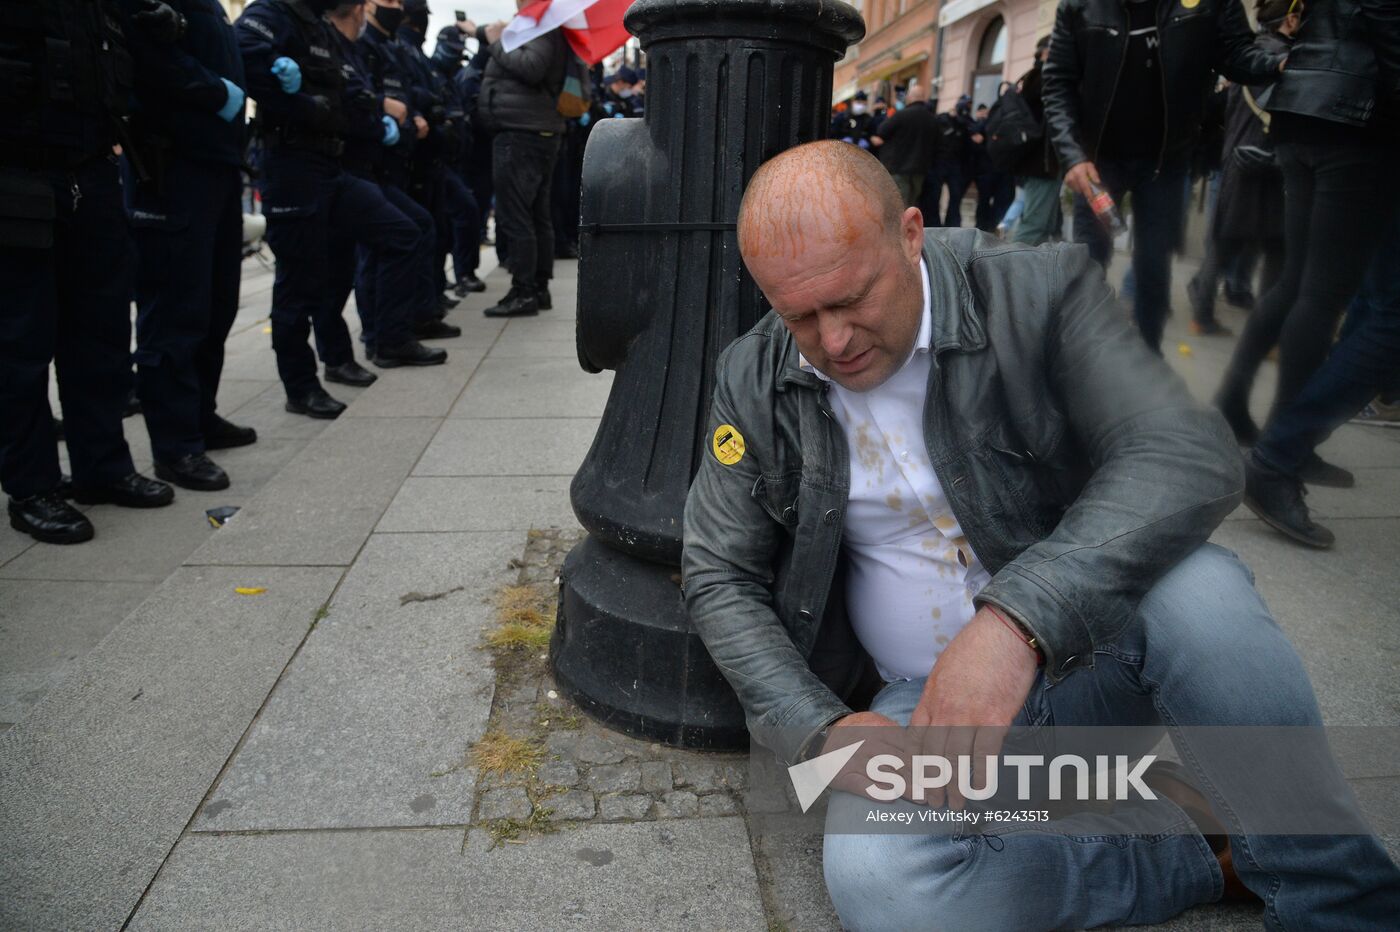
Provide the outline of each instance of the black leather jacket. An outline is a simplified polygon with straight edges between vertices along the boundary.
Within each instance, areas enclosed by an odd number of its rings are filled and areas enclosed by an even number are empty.
[[[1166,124],[1158,166],[1184,163],[1194,143],[1206,97],[1217,72],[1238,83],[1259,84],[1275,76],[1281,56],[1257,48],[1239,0],[1156,0]],[[1044,95],[1047,129],[1063,167],[1096,158],[1129,42],[1127,0],[1061,0],[1057,11],[1048,60],[1044,69]]]
[[[1184,384],[1129,326],[1084,246],[1008,247],[975,230],[926,230],[923,251],[931,294],[933,367],[926,400],[924,442],[952,511],[992,581],[976,597],[1024,623],[1038,637],[1052,683],[1093,663],[1096,648],[1111,642],[1131,617],[1140,599],[1169,568],[1201,545],[1241,500],[1243,463],[1221,415],[1193,400]],[[850,711],[841,695],[851,676],[824,645],[843,641],[831,630],[845,623],[840,548],[851,486],[847,440],[830,411],[826,382],[799,367],[795,342],[776,314],[770,313],[719,357],[707,438],[723,425],[742,436],[743,453],[726,463],[706,454],[689,492],[684,516],[683,593],[692,622],[739,698],[754,737],[791,762],[815,732]]]
[[[1378,116],[1392,129],[1400,113],[1400,13],[1394,0],[1311,0],[1291,54],[1266,107],[1272,112],[1286,112],[1359,127],[1372,125]]]

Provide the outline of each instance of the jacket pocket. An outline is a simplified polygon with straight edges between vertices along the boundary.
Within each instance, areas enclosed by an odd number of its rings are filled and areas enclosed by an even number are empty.
[[[46,249],[52,247],[55,216],[55,199],[52,185],[42,176],[20,171],[0,170],[0,247]]]
[[[760,475],[753,486],[752,495],[770,517],[778,523],[789,529],[796,527],[799,519],[800,473],[790,473],[778,477]]]

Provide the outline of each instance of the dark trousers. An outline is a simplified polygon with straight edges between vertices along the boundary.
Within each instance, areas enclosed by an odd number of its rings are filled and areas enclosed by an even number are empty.
[[[457,172],[449,168],[445,175],[444,200],[447,235],[439,238],[438,249],[439,256],[438,267],[445,266],[443,260],[449,252],[452,257],[455,280],[459,282],[474,274],[479,265],[480,257],[480,214],[476,200],[471,190]]]
[[[132,230],[140,261],[136,279],[137,389],[156,460],[166,461],[205,451],[204,431],[213,422],[224,357],[224,344],[238,310],[242,235],[241,176],[237,166],[194,161],[176,156],[167,162],[158,191],[134,190]]]
[[[503,131],[495,136],[493,158],[498,237],[509,241],[505,262],[511,274],[513,287],[532,289],[542,286],[553,276],[553,233],[550,203],[553,169],[559,146],[559,137],[527,132]]]
[[[1228,411],[1246,411],[1249,393],[1260,362],[1276,343],[1279,347],[1279,374],[1273,410],[1279,412],[1291,402],[1326,357],[1338,318],[1360,284],[1380,233],[1389,219],[1391,197],[1381,197],[1385,149],[1377,146],[1280,142],[1276,150],[1285,185],[1285,267],[1278,281],[1258,301],[1235,348],[1218,401]]]
[[[948,204],[943,212],[942,227],[961,227],[960,203],[968,185],[961,160],[937,160],[926,174],[919,205],[925,217],[925,226],[939,226],[940,200],[945,186],[948,192]]]
[[[568,249],[577,249],[580,212],[582,163],[586,132],[575,122],[571,120],[563,138],[552,181],[551,204],[555,252],[558,256]]]
[[[1159,173],[1154,159],[1104,160],[1095,163],[1103,183],[1115,201],[1121,205],[1126,194],[1132,192],[1133,266],[1135,280],[1133,315],[1141,335],[1152,349],[1159,352],[1166,319],[1170,312],[1170,271],[1172,254],[1178,246],[1185,203],[1183,196],[1185,173],[1183,169],[1164,169]],[[1083,197],[1076,194],[1074,201],[1074,241],[1088,245],[1092,256],[1107,270],[1114,245]]]
[[[1015,197],[1015,183],[1013,177],[1003,172],[986,172],[976,176],[977,194],[977,201],[975,223],[977,228],[985,232],[993,232],[1010,207]]]
[[[434,233],[429,248],[433,293],[431,301],[435,309],[435,316],[444,316],[436,307],[439,302],[438,297],[446,288],[445,258],[447,250],[438,248],[451,234],[445,208],[445,167],[439,162],[424,157],[415,162],[409,192],[414,200],[426,211],[432,220]]]
[[[1199,323],[1206,324],[1215,322],[1214,310],[1219,280],[1224,275],[1228,286],[1236,290],[1248,290],[1249,276],[1244,276],[1245,287],[1240,289],[1237,274],[1242,267],[1252,266],[1254,257],[1262,253],[1264,260],[1261,282],[1261,291],[1267,291],[1278,279],[1282,271],[1284,255],[1283,240],[1275,237],[1253,240],[1218,236],[1208,240],[1205,258],[1193,281],[1196,298],[1193,308],[1193,317]]]
[[[100,158],[72,171],[24,172],[21,177],[49,184],[54,194],[56,213],[52,242],[47,248],[5,245],[0,251],[0,436],[0,488],[17,499],[56,489],[61,470],[47,388],[50,362],[56,365],[65,431],[74,481],[81,485],[99,485],[118,480],[135,471],[122,428],[123,411],[132,385],[130,354],[130,299],[135,258],[115,159]]]
[[[415,259],[421,268],[421,257],[414,257],[423,236],[417,226],[388,200],[378,185],[342,171],[330,176],[314,177],[307,182],[318,186],[310,210],[269,214],[267,240],[277,259],[271,319],[279,375],[289,395],[300,395],[319,386],[315,359],[307,340],[314,320],[325,318],[331,283],[332,231],[374,250],[375,315],[382,328],[385,321],[410,321],[414,310],[414,295],[421,288],[415,279]],[[269,155],[269,157],[297,157],[296,153]]]
[[[479,244],[485,240],[487,232],[487,223],[493,207],[494,192],[493,171],[493,139],[485,130],[474,126],[473,131],[475,135],[468,160],[467,181],[478,207],[480,232]]]
[[[1295,477],[1311,453],[1339,426],[1359,411],[1375,395],[1400,384],[1400,207],[1392,207],[1390,227],[1371,261],[1357,297],[1350,306],[1346,329],[1326,360],[1291,401],[1276,412],[1254,450],[1265,464]]]

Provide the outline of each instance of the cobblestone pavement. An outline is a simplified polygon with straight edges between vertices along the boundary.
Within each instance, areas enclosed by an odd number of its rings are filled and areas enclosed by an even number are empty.
[[[745,809],[748,756],[689,753],[608,732],[560,698],[541,657],[561,559],[581,535],[568,500],[569,480],[589,448],[612,378],[580,372],[574,355],[574,264],[560,263],[553,313],[506,323],[479,315],[507,286],[500,274],[448,318],[465,330],[438,369],[385,371],[370,389],[333,388],[351,408],[330,424],[285,414],[266,331],[271,273],[250,261],[219,406],[226,416],[259,429],[257,445],[216,454],[235,482],[225,493],[180,492],[173,507],[145,513],[90,507],[98,538],[77,548],[46,547],[0,528],[0,928],[40,929],[352,928],[825,930],[839,928],[821,882],[821,837],[766,834]],[[1262,593],[1303,655],[1331,723],[1400,723],[1393,630],[1400,619],[1400,432],[1346,426],[1321,452],[1358,475],[1356,490],[1317,490],[1308,501],[1340,539],[1326,554],[1296,548],[1241,510],[1214,536],[1253,566]],[[1232,342],[1188,337],[1180,313],[1168,329],[1167,357],[1200,398],[1212,392]],[[1251,908],[1208,906],[1173,920],[1172,930],[1256,928],[1261,917]],[[139,467],[151,463],[143,424],[125,422]],[[204,511],[228,504],[241,509],[222,529],[211,528]],[[531,603],[508,632],[506,599]],[[1177,267],[1178,309],[1190,265]],[[1271,367],[1255,398],[1266,404]]]

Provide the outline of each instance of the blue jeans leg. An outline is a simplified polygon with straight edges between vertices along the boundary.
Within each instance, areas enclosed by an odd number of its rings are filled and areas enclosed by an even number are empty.
[[[1020,829],[992,835],[826,835],[825,866],[828,889],[844,924],[851,929],[1046,929],[1157,922],[1222,895],[1222,874],[1203,837],[1191,830],[1176,805],[1160,798],[1154,821],[1175,817],[1180,831],[1136,834],[1095,830],[1099,817],[1087,813],[1061,823],[1059,834]],[[1316,702],[1301,662],[1254,589],[1248,570],[1227,550],[1206,544],[1177,564],[1152,588],[1119,637],[1095,650],[1095,665],[1052,685],[1038,677],[1016,725],[1165,725],[1196,780],[1228,823],[1232,809],[1216,787],[1238,782],[1175,730],[1186,725],[1311,725],[1320,722]],[[1374,836],[1244,836],[1232,833],[1235,864],[1241,878],[1267,901],[1266,923],[1275,928],[1340,929],[1381,928],[1400,912],[1400,876]],[[906,722],[924,685],[920,681],[891,684],[876,699],[873,709]],[[1339,773],[1319,768],[1329,783],[1307,789],[1312,796],[1355,805]],[[832,798],[829,821],[851,817],[837,808],[878,806],[843,793]]]

